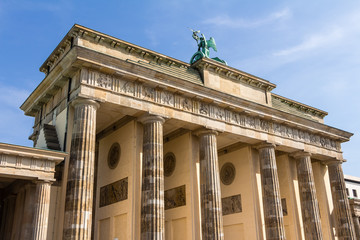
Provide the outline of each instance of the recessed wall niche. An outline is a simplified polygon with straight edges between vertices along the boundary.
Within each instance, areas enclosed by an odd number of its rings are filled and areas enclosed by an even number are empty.
[[[119,143],[116,142],[112,144],[108,153],[107,164],[108,162],[108,167],[111,169],[115,169],[117,166],[119,162],[121,154],[121,149]]]
[[[168,177],[172,175],[175,169],[176,163],[176,159],[174,153],[170,152],[169,152],[165,154],[164,161],[164,176]]]

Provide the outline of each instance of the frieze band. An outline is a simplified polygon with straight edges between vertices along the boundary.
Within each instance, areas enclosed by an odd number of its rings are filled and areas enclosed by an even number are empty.
[[[113,76],[86,69],[82,69],[81,76],[83,83],[102,88],[107,89],[114,92],[123,94],[148,101],[179,109],[186,112],[190,112],[235,125],[268,133],[283,137],[332,150],[340,151],[340,144],[334,140],[293,127],[292,127],[272,121],[253,116],[250,116],[245,113],[241,113],[231,109],[222,107],[212,103],[206,103],[197,98],[189,98],[181,96],[179,93],[173,93],[161,88],[148,86],[136,81],[135,82],[127,81],[118,77]]]

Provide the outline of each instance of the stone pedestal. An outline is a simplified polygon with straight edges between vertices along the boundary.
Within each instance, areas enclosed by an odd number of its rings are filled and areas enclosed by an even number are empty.
[[[202,239],[207,240],[215,240],[224,239],[222,214],[221,193],[218,160],[216,132],[211,130],[205,130],[197,132],[200,140],[200,176],[201,198]]]
[[[314,240],[323,239],[321,224],[319,209],[318,200],[317,201],[316,191],[313,173],[311,161],[311,154],[304,152],[298,152],[290,156],[294,157],[297,161],[297,171],[298,181],[300,196],[302,215],[304,229],[305,239]]]
[[[160,240],[165,239],[164,233],[165,233],[164,187],[163,158],[163,125],[164,119],[158,116],[146,115],[138,120],[144,124],[143,141],[142,177],[141,211],[141,240]]]
[[[74,116],[73,130],[72,134],[70,156],[66,195],[63,239],[91,239],[92,217],[93,189],[94,173],[94,159],[96,131],[96,111],[99,105],[99,104],[92,100],[86,99],[77,99],[71,104],[75,107]]]
[[[329,175],[331,187],[333,201],[336,218],[337,231],[337,235],[339,239],[356,239],[354,227],[351,214],[350,207],[346,191],[345,183],[342,169],[341,162],[332,162],[328,164]]]
[[[48,221],[49,213],[50,196],[51,190],[51,183],[49,182],[43,181],[39,181],[37,182],[36,182],[35,205],[35,210],[33,220],[33,235],[32,239],[37,240],[46,240],[47,236]]]
[[[285,239],[285,233],[283,221],[283,216],[281,202],[280,191],[278,177],[275,154],[275,145],[270,143],[264,143],[257,146],[258,151],[259,150],[260,165],[261,177],[263,194],[263,198],[264,214],[265,222],[266,240],[272,240]]]

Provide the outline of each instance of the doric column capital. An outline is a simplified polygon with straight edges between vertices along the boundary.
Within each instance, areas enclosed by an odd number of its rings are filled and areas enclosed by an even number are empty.
[[[274,149],[276,148],[276,144],[269,142],[265,141],[265,142],[260,143],[253,146],[255,149],[259,150],[265,148],[274,148]]]
[[[330,160],[328,160],[324,161],[324,165],[325,163],[328,167],[333,166],[340,165],[344,162],[346,162],[346,160],[332,159]]]
[[[49,180],[35,179],[37,180],[34,180],[31,182],[37,185],[38,184],[47,184],[52,185],[54,181]]]
[[[303,151],[295,151],[297,152],[290,153],[289,156],[298,160],[299,160],[306,157],[311,157],[312,155],[311,153]]]
[[[98,109],[100,106],[100,104],[94,100],[85,98],[77,98],[73,100],[72,99],[71,104],[74,108],[75,107],[79,105],[91,105],[95,107],[95,109]]]
[[[160,122],[162,125],[165,121],[166,120],[162,117],[157,115],[147,114],[146,114],[142,115],[142,116],[138,118],[138,121],[142,123],[143,124],[151,123],[156,122]]]
[[[195,135],[199,137],[205,135],[213,135],[217,136],[218,134],[218,132],[212,129],[203,128],[198,130],[197,129],[194,133],[194,135]]]

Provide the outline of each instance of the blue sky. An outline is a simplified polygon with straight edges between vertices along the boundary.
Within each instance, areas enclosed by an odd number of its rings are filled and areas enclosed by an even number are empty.
[[[32,133],[33,119],[23,115],[19,107],[36,86],[40,83],[45,75],[37,70],[71,27],[76,23],[187,62],[196,50],[196,45],[188,28],[199,29],[208,37],[212,36],[216,40],[218,53],[211,52],[210,56],[225,59],[231,66],[269,80],[278,86],[273,92],[329,112],[325,120],[325,124],[354,133],[350,142],[343,144],[344,158],[349,161],[343,165],[345,174],[360,176],[360,158],[356,151],[360,148],[359,106],[360,102],[360,67],[360,2],[355,0],[335,1],[323,0],[311,1],[307,0],[281,1],[225,1],[174,1],[170,0],[146,1],[78,1],[64,0],[56,1],[42,0],[34,1],[16,0],[0,0],[0,83],[1,95],[0,142],[31,146],[32,142],[26,138]]]

